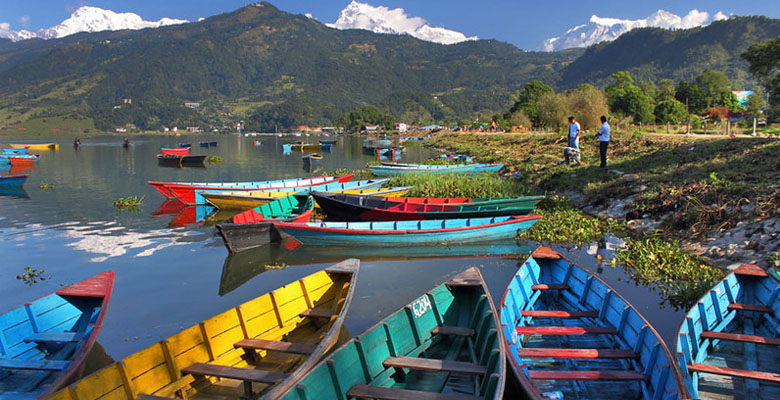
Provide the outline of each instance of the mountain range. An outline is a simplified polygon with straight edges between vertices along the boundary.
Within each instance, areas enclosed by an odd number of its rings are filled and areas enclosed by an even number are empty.
[[[332,124],[346,112],[364,105],[374,104],[392,113],[398,120],[417,121],[454,120],[499,112],[510,106],[512,94],[530,80],[539,79],[561,90],[586,82],[603,83],[614,72],[627,69],[642,79],[657,81],[664,77],[692,79],[706,67],[721,69],[740,85],[749,83],[746,65],[738,56],[752,42],[780,36],[780,21],[766,18],[733,18],[698,28],[673,31],[648,27],[627,32],[612,42],[605,42],[588,48],[549,52],[527,52],[496,40],[467,40],[448,45],[418,39],[409,34],[379,34],[363,29],[334,29],[309,17],[282,12],[268,3],[259,3],[199,21],[139,30],[105,30],[45,40],[0,41],[0,131],[7,132],[42,123],[86,129],[109,129],[131,123],[142,129],[158,129],[165,126],[197,124],[221,127],[243,117],[257,129]],[[183,107],[184,102],[201,102],[199,110]]]

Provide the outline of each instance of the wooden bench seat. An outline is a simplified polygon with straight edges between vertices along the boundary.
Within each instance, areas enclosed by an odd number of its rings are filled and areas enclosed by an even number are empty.
[[[482,398],[473,396],[456,394],[446,394],[403,389],[381,387],[366,385],[353,385],[347,393],[347,398],[362,399],[397,400],[476,400]]]
[[[69,360],[28,360],[6,359],[0,359],[0,368],[5,369],[28,370],[55,371],[61,371],[66,369],[71,363]]]
[[[772,337],[765,337],[750,335],[729,333],[708,331],[703,331],[701,335],[702,338],[707,339],[726,340],[742,342],[775,345],[780,346],[780,338]]]
[[[534,290],[568,290],[569,286],[566,284],[536,284],[531,287]]]
[[[36,342],[40,343],[47,342],[78,342],[84,339],[84,336],[82,332],[44,332],[31,335],[24,339],[25,342]]]
[[[312,309],[308,309],[300,313],[300,316],[306,317],[319,318],[330,318],[336,314],[332,309],[326,308],[316,308]]]
[[[475,335],[475,331],[473,329],[461,327],[451,326],[437,326],[431,330],[431,334],[436,335],[446,335],[455,336],[472,337]]]
[[[767,372],[753,371],[716,366],[704,364],[693,363],[688,365],[688,371],[701,372],[749,379],[780,383],[780,374]]]
[[[569,326],[521,326],[516,328],[517,334],[528,335],[568,335],[591,334],[617,334],[618,332],[616,328],[612,327],[597,327],[589,326],[585,327]]]
[[[244,339],[234,344],[234,348],[238,348],[256,350],[265,350],[276,351],[295,354],[309,355],[314,352],[317,346],[315,345],[300,343],[294,343],[279,341],[256,339]]]
[[[615,371],[611,370],[601,371],[567,371],[545,370],[530,370],[530,379],[545,380],[571,380],[594,381],[622,381],[645,380],[646,376],[642,373],[637,371]]]
[[[639,359],[640,355],[631,350],[615,349],[577,349],[555,348],[522,348],[517,350],[520,357],[539,358],[574,359]]]
[[[383,361],[383,366],[387,367],[406,368],[416,370],[438,371],[462,373],[469,374],[483,375],[487,372],[485,367],[475,363],[434,359],[407,357],[388,357]]]
[[[732,303],[728,305],[728,309],[731,310],[749,311],[756,312],[761,312],[766,313],[773,314],[773,309],[769,307],[762,305],[746,304],[736,303]]]
[[[247,382],[254,382],[272,384],[286,379],[288,375],[283,373],[271,371],[266,371],[249,368],[240,368],[222,365],[199,363],[195,363],[181,370],[183,373],[202,376],[210,376],[244,381]]]
[[[598,317],[598,311],[593,310],[589,311],[554,311],[532,310],[525,310],[521,311],[521,316],[532,317],[542,317],[565,318],[593,318]]]
[[[767,277],[768,275],[766,271],[758,265],[752,264],[743,264],[736,268],[733,272],[737,275],[749,276],[762,277]]]

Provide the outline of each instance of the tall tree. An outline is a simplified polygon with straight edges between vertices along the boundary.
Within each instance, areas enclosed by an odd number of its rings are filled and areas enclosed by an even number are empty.
[[[780,37],[764,42],[753,43],[741,56],[750,64],[750,72],[761,81],[762,85],[769,94],[770,111],[768,116],[773,119],[780,117]]]
[[[522,91],[515,96],[515,101],[513,105],[510,109],[508,115],[516,114],[517,111],[522,111],[531,121],[534,125],[540,125],[539,116],[537,110],[537,104],[540,98],[545,94],[554,94],[554,90],[549,86],[539,81],[531,81],[525,85]]]

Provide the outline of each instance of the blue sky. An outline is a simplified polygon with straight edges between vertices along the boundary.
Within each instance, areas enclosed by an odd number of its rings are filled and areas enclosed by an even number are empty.
[[[361,0],[376,6],[382,5],[392,8],[402,7],[408,15],[422,17],[432,26],[440,26],[482,38],[492,38],[512,43],[523,49],[535,49],[545,38],[562,35],[567,29],[587,22],[592,14],[623,19],[635,19],[644,18],[661,8],[684,17],[693,8],[714,14],[720,10],[726,14],[747,15],[764,15],[780,19],[780,0],[729,0],[687,1],[656,0],[634,1],[606,0],[594,1],[578,0],[539,1],[513,0],[484,0],[479,2],[470,0]],[[9,23],[14,30],[24,29],[35,30],[55,25],[68,17],[70,13],[81,5],[88,5],[112,10],[118,12],[134,12],[149,20],[157,20],[164,17],[192,20],[234,10],[251,2],[244,0],[18,0],[0,0],[0,22]],[[321,22],[333,22],[350,0],[277,0],[271,2],[280,9],[297,14],[310,13]]]

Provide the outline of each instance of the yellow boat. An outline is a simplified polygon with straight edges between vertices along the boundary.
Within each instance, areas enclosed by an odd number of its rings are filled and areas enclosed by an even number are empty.
[[[222,191],[220,192],[202,192],[201,194],[207,202],[213,206],[222,210],[227,209],[233,209],[248,210],[285,197],[295,194],[295,192],[239,191]],[[405,196],[412,187],[390,187],[392,188],[341,190],[327,191],[333,193],[339,193],[376,196],[393,197]]]
[[[259,394],[264,399],[275,398],[291,388],[332,348],[345,338],[339,336],[354,290],[359,267],[359,259],[349,259],[217,315],[87,376],[50,397],[53,400],[140,399],[144,396],[219,399],[256,398]]]
[[[59,145],[55,143],[36,143],[34,144],[9,144],[10,147],[15,147],[17,148],[26,147],[31,150],[59,150]]]

